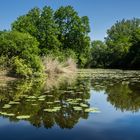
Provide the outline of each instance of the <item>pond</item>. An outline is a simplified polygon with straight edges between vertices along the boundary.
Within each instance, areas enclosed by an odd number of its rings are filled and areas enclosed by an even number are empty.
[[[86,70],[78,70],[77,74],[52,78],[48,78],[47,80],[38,79],[26,80],[0,81],[0,139],[5,140],[13,139],[14,140],[47,140],[45,139],[54,140],[127,140],[140,140],[140,71],[132,71],[110,70],[94,69],[96,70]]]

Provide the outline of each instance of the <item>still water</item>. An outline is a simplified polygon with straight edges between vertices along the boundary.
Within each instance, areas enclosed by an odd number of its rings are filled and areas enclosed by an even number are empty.
[[[140,71],[132,71],[110,70],[79,70],[76,75],[64,76],[49,78],[45,81],[40,79],[5,81],[1,81],[0,86],[0,140],[57,140],[65,140],[140,140]]]

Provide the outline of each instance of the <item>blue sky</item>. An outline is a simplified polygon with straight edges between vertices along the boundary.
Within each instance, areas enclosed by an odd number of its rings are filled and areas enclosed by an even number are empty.
[[[10,25],[17,17],[26,13],[27,13],[27,11],[36,6],[41,8],[42,7],[46,5],[51,6],[54,10],[60,7],[61,6],[72,5],[78,12],[80,16],[88,16],[90,20],[91,31],[90,35],[93,41],[94,40],[103,40],[105,35],[106,35],[106,30],[112,26],[117,20],[120,20],[124,18],[129,19],[135,17],[140,18],[140,0],[0,0],[0,30],[6,29],[10,29]]]

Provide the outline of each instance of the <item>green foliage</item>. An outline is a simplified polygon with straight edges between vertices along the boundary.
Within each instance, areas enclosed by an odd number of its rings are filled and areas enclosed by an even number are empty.
[[[107,67],[108,63],[107,65],[108,58],[107,55],[108,57],[108,50],[106,44],[104,42],[97,40],[92,42],[91,43],[91,59],[89,63],[90,67],[95,67],[102,68]]]
[[[19,75],[23,77],[28,77],[32,75],[33,73],[31,66],[30,66],[27,64],[26,64],[25,60],[22,59],[18,57],[13,57],[12,63],[13,62],[12,66],[12,70],[14,74]]]
[[[5,70],[7,67],[9,62],[7,57],[5,56],[0,56],[0,70]]]
[[[61,43],[61,48],[62,50],[69,49],[73,50],[75,53],[77,57],[78,65],[80,66],[84,66],[87,61],[89,55],[90,41],[88,34],[90,30],[89,26],[89,22],[88,17],[79,17],[78,13],[72,8],[74,7],[68,6],[64,7],[62,6],[55,12],[54,16],[55,20],[58,25],[59,33],[58,37]]]
[[[49,7],[45,6],[41,11],[39,8],[34,8],[30,10],[27,14],[19,17],[12,25],[12,29],[15,30],[22,32],[28,33],[35,37],[38,41],[40,43],[41,53],[43,56],[44,54],[46,55],[47,50],[50,50],[55,49],[60,46],[60,43],[58,39],[57,38],[58,31],[57,26],[53,18],[53,10]]]
[[[9,32],[5,32],[0,35],[0,54],[1,58],[0,60],[1,65],[7,67],[10,73],[11,73],[18,76],[24,77],[35,76],[40,75],[40,73],[43,73],[43,65],[41,60],[39,56],[38,57],[39,52],[39,48],[38,47],[39,43],[38,42],[35,38],[30,35],[26,33],[21,33],[16,31],[13,31]],[[3,61],[6,60],[6,62]]]
[[[139,51],[140,33],[140,19],[135,19],[135,18],[131,20],[123,20],[118,22],[110,28],[107,32],[106,44],[107,44],[110,53],[109,55],[110,59],[109,59],[111,68],[112,67],[127,68],[132,68],[132,67],[136,68],[140,68],[139,66],[140,64],[137,60],[139,60],[136,58],[139,58]],[[135,64],[136,63],[138,64]]]
[[[90,58],[88,63],[87,64],[88,67],[93,67],[110,68],[114,68],[133,69],[140,69],[140,25],[140,19],[135,19],[135,18],[131,20],[126,20],[118,21],[108,30],[107,31],[107,36],[105,39],[105,43],[101,41],[96,40],[92,42],[91,43],[91,58]]]
[[[88,17],[80,17],[76,11],[71,6],[61,7],[57,10],[55,12],[49,7],[46,6],[41,10],[37,8],[34,8],[31,10],[25,15],[19,17],[12,25],[12,30],[16,30],[22,32],[26,32],[30,34],[36,38],[40,44],[39,47],[41,50],[41,55],[48,55],[48,53],[57,52],[58,52],[58,54],[54,53],[57,57],[59,57],[61,52],[65,53],[72,52],[76,58],[79,65],[80,66],[84,66],[88,59],[89,53],[90,39],[88,35],[90,31],[89,22]],[[66,54],[62,54],[63,57]],[[63,58],[62,56],[61,59]]]
[[[35,54],[38,55],[39,51],[38,46],[39,44],[35,38],[30,35],[26,33],[21,33],[16,31],[13,31],[9,32],[5,32],[0,35],[0,55],[8,56],[8,58],[10,58],[14,56],[19,56],[23,58],[27,58],[25,57],[31,54]]]

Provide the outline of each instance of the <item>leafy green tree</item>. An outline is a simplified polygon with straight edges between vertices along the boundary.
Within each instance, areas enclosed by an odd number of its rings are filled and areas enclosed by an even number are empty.
[[[140,31],[139,33],[140,27],[140,19],[135,19],[135,18],[131,20],[127,20],[117,21],[107,32],[106,43],[110,52],[110,59],[111,67],[118,67],[123,68],[132,67],[133,64],[131,64],[134,62],[130,62],[131,61],[135,61],[134,58],[136,56],[132,56],[132,54],[135,49],[134,45],[135,47],[137,43],[140,39]],[[128,60],[128,58],[129,59],[129,63]]]
[[[41,11],[39,8],[34,8],[30,10],[27,14],[19,17],[12,25],[12,29],[15,30],[22,32],[26,32],[30,34],[36,38],[40,44],[39,46],[41,50],[41,53],[42,55],[47,54],[48,49],[49,50],[56,49],[60,46],[60,43],[58,39],[57,38],[58,31],[57,26],[53,18],[53,10],[49,7],[45,6]]]
[[[60,40],[61,44],[61,50],[70,49],[71,49],[76,53],[78,61],[78,64],[82,66],[86,64],[89,54],[90,43],[90,39],[88,35],[88,34],[90,30],[89,26],[89,22],[88,17],[80,17],[77,12],[72,8],[74,7],[69,6],[63,7],[63,6],[56,10],[56,11],[54,15],[55,21],[58,25],[59,32],[58,39]]]
[[[17,20],[12,23],[12,30],[16,30],[20,32],[29,33],[33,36],[35,36],[37,39],[38,33],[38,26],[40,22],[40,12],[41,12],[39,8],[34,8],[32,9],[26,14],[17,18]]]
[[[47,50],[54,50],[59,49],[60,43],[58,39],[58,29],[57,25],[54,20],[53,16],[54,14],[53,10],[49,7],[45,6],[42,11],[40,18],[40,22],[38,28],[38,39],[40,43],[41,48],[43,49],[43,53],[46,54],[47,54]]]
[[[83,17],[78,16],[78,13],[71,6],[61,7],[57,10],[55,12],[49,7],[45,6],[41,11],[39,8],[34,8],[31,10],[25,15],[19,17],[12,25],[12,30],[16,30],[22,32],[27,32],[36,38],[40,44],[39,46],[41,50],[41,54],[44,55],[49,54],[51,50],[51,52],[59,52],[57,51],[63,52],[64,58],[65,56],[65,52],[74,52],[76,57],[78,60],[78,64],[82,66],[87,62],[89,55],[90,37],[89,39],[88,33],[90,32],[89,21],[88,17],[85,16]]]
[[[99,40],[94,40],[96,41],[91,42],[91,59],[89,63],[89,66],[92,67],[101,67],[103,68],[108,66],[107,59],[108,61],[108,51],[107,47],[105,43]]]
[[[137,28],[133,34],[132,39],[132,45],[129,50],[129,52],[126,57],[125,60],[126,65],[127,63],[127,68],[136,69],[140,69],[140,28],[138,28],[138,30]]]

